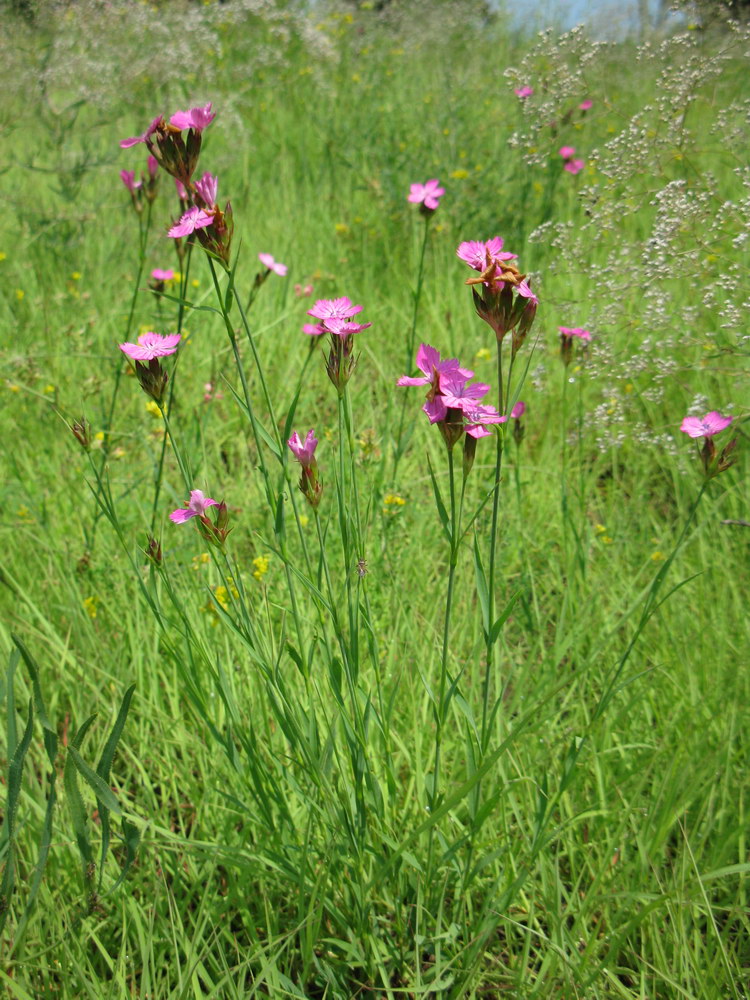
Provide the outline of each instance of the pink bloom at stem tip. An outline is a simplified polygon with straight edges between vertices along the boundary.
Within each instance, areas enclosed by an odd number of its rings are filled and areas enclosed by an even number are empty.
[[[157,268],[152,270],[151,274],[151,278],[156,281],[171,281],[174,277],[175,272],[171,269],[163,269]]]
[[[524,86],[514,89],[514,92],[517,97],[521,99],[525,99],[533,95],[534,89],[528,85],[524,85]]]
[[[204,496],[203,492],[199,490],[193,490],[190,494],[190,499],[186,503],[185,507],[177,509],[169,514],[170,520],[175,523],[182,523],[196,516],[202,517],[208,507],[215,506],[219,506],[219,502],[213,499]]]
[[[142,142],[145,143],[157,129],[159,126],[164,124],[164,120],[162,115],[157,115],[152,121],[144,133],[140,136],[127,138],[119,142],[120,148],[129,148]]]
[[[575,147],[569,146],[563,146],[558,150],[559,154],[563,159],[568,160],[574,156],[576,151]]]
[[[457,359],[447,359],[441,360],[440,353],[432,346],[422,343],[416,353],[416,367],[425,374],[420,377],[401,376],[397,381],[398,386],[416,386],[433,384],[437,387],[437,379],[440,374],[459,376],[465,379],[471,378],[475,372],[461,367]]]
[[[586,111],[590,110],[593,105],[593,101],[590,99],[586,99],[579,104],[579,109],[582,111]]]
[[[445,189],[439,186],[439,180],[435,179],[430,179],[424,184],[416,183],[412,183],[410,187],[410,192],[407,199],[410,203],[419,204],[423,204],[425,208],[431,211],[435,211],[438,207],[440,198],[445,194]]]
[[[175,238],[187,236],[199,229],[207,227],[212,224],[214,218],[212,214],[205,211],[194,205],[184,213],[179,222],[170,228],[167,235],[170,237]]]
[[[568,328],[561,325],[558,330],[562,338],[570,339],[574,337],[579,338],[586,342],[591,342],[592,336],[588,330],[581,328]]]
[[[685,416],[679,429],[693,438],[703,437],[708,438],[720,433],[732,423],[733,417],[729,416],[724,416],[717,411],[711,411],[702,418],[694,416]]]
[[[196,192],[203,201],[207,207],[212,208],[217,203],[218,191],[218,178],[209,172],[205,172],[200,180],[195,183],[195,188]]]
[[[314,459],[314,453],[319,441],[315,437],[314,430],[310,429],[303,444],[296,430],[287,442],[288,446],[302,466],[309,469]]]
[[[197,132],[201,132],[215,119],[215,113],[211,111],[211,101],[204,106],[198,106],[186,111],[177,111],[170,119],[170,124],[179,129],[183,130],[191,128]]]
[[[456,251],[458,257],[473,269],[482,272],[486,270],[492,262],[502,265],[504,261],[517,259],[517,255],[502,251],[504,243],[501,237],[495,237],[485,242],[479,241],[466,241],[460,244]]]
[[[511,410],[510,415],[510,419],[519,419],[525,413],[526,405],[524,401],[518,401]],[[508,421],[508,415],[503,415],[500,422],[504,423]]]
[[[280,276],[286,276],[288,268],[285,264],[276,261],[272,255],[267,253],[259,253],[258,256],[259,261],[269,270]]]
[[[119,348],[130,358],[137,361],[148,361],[175,353],[179,342],[181,338],[181,334],[160,335],[154,332],[147,332],[139,336],[137,344],[127,342],[119,344]]]
[[[574,158],[565,163],[563,169],[572,175],[576,175],[584,169],[585,165],[584,159]]]
[[[119,171],[121,179],[126,188],[134,195],[136,191],[142,187],[142,181],[135,181],[135,171],[131,170],[124,170]]]
[[[350,322],[351,318],[362,310],[364,306],[353,304],[349,298],[345,296],[334,299],[326,300],[317,300],[312,308],[307,313],[322,322],[315,324],[305,324],[302,329],[306,334],[314,336],[329,333],[344,337],[361,331],[371,326],[371,323],[362,324]]]

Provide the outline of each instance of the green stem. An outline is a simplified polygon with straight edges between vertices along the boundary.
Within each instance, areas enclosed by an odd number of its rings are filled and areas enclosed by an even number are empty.
[[[414,295],[414,305],[411,325],[407,341],[407,347],[404,370],[408,372],[414,364],[414,349],[419,309],[424,277],[424,263],[431,215],[426,215],[418,268],[416,289]],[[396,441],[394,452],[394,459],[392,479],[395,483],[398,465],[402,456],[402,440],[407,402],[407,394],[403,394]]]

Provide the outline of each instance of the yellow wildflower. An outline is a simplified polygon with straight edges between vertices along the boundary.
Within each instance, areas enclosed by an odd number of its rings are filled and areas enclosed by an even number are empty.
[[[153,400],[149,400],[145,405],[146,411],[156,418],[162,417],[161,411],[157,403]]]
[[[451,179],[459,180],[467,178],[469,176],[469,172],[464,169],[458,169],[453,171],[450,175]]]
[[[84,599],[82,603],[84,609],[92,620],[97,617],[97,606],[99,602],[98,598],[94,596],[91,596]]]
[[[16,297],[19,302],[22,301],[25,296],[25,294],[24,290],[20,289],[16,289],[15,292]]]
[[[480,361],[487,361],[491,360],[492,356],[490,350],[486,348],[482,348],[477,351],[475,356],[475,360]]]
[[[73,281],[79,281],[81,278],[81,273],[77,271],[73,271],[70,276]]]
[[[254,568],[252,576],[257,580],[261,581],[264,575],[268,572],[269,566],[269,556],[258,556],[251,562]]]

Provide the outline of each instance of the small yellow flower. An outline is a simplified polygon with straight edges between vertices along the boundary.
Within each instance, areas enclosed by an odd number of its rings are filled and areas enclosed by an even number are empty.
[[[353,83],[360,83],[361,81],[361,77],[359,73],[356,73],[352,74],[351,79]]]
[[[469,172],[464,169],[458,169],[453,171],[450,175],[451,179],[460,180],[467,178],[469,176]]]
[[[599,523],[594,526],[594,529],[597,535],[601,535],[606,534],[606,528],[603,524]]]
[[[449,136],[450,134],[450,129],[446,128],[444,128],[443,131],[443,135],[445,136]]]
[[[406,500],[398,494],[389,493],[385,495],[384,499],[383,514],[394,516],[397,515],[402,507],[406,504]]]
[[[194,279],[191,281],[191,285],[194,289],[198,289],[200,286],[200,282],[198,279]]]
[[[81,278],[81,273],[77,271],[73,271],[70,276],[73,281],[79,281]]]
[[[634,390],[634,387],[632,383],[627,383],[624,388],[625,393],[628,394],[632,394]]]
[[[477,351],[475,356],[475,360],[480,361],[487,361],[491,360],[492,356],[490,351],[486,348],[482,348]]]
[[[35,523],[35,520],[31,514],[28,507],[22,505],[16,510],[16,515],[20,521],[27,524],[31,524]]]
[[[300,514],[299,519],[300,524],[303,528],[307,526],[309,522],[309,517],[304,514]]]
[[[82,603],[84,609],[92,620],[97,617],[97,608],[99,601],[98,597],[91,596],[84,599]]]
[[[269,556],[257,556],[252,562],[254,569],[252,575],[256,580],[261,581],[264,575],[268,572],[269,566]]]
[[[153,400],[149,400],[145,405],[146,411],[156,418],[160,418],[162,414],[160,409],[157,403]]]
[[[54,394],[56,390],[55,386],[52,384],[47,384],[42,391],[46,394]]]
[[[650,559],[656,562],[665,560],[665,554],[658,549],[651,554]]]
[[[208,552],[205,552],[193,557],[192,561],[193,569],[197,571],[203,565],[207,564],[210,560],[210,556]]]
[[[6,258],[7,257],[6,253],[2,252],[0,252],[0,261],[4,261]]]
[[[113,458],[118,460],[123,458],[126,454],[126,450],[120,446],[113,450],[112,455]]]
[[[16,288],[15,293],[16,298],[19,302],[23,300],[25,296],[25,291],[21,289],[17,289]]]
[[[344,223],[336,223],[334,228],[337,235],[344,235],[348,234],[350,230],[348,225]]]
[[[9,391],[16,393],[20,392],[20,387],[18,384],[10,382],[6,382]]]
[[[474,170],[477,174],[478,173],[482,172],[484,168],[482,164],[477,164],[474,166]]]

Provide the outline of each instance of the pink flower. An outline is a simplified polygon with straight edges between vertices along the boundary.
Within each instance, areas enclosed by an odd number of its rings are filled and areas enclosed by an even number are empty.
[[[449,359],[441,360],[439,351],[423,342],[417,350],[416,361],[417,368],[424,373],[424,377],[417,377],[401,376],[397,381],[397,386],[409,386],[432,385],[439,389],[438,379],[440,374],[458,376],[467,379],[471,378],[475,372],[461,367],[457,359]]]
[[[182,523],[196,516],[203,517],[207,508],[213,506],[220,506],[219,502],[213,499],[204,496],[203,492],[199,490],[193,490],[190,494],[190,499],[186,502],[185,507],[177,509],[170,513],[169,517],[172,522],[177,523]]]
[[[158,268],[151,271],[151,278],[156,281],[169,281],[173,279],[175,272],[171,269],[160,269]]]
[[[585,160],[574,158],[565,163],[563,169],[573,175],[577,174],[583,170],[585,166]]]
[[[527,405],[522,401],[518,401],[511,410],[510,415],[510,419],[519,419],[524,413]],[[505,423],[509,420],[508,415],[503,414],[501,418],[500,422]]]
[[[123,183],[132,195],[135,195],[136,191],[142,187],[142,181],[135,182],[135,171],[125,170],[121,170],[120,176]]]
[[[211,101],[202,107],[198,106],[186,111],[177,111],[170,119],[170,124],[181,130],[190,129],[200,133],[205,128],[214,120],[216,114],[211,111]]]
[[[424,184],[416,183],[412,183],[410,187],[410,193],[407,199],[410,203],[418,204],[422,204],[424,208],[432,212],[438,208],[439,202],[439,198],[445,194],[444,188],[440,187],[438,179],[430,179]]]
[[[731,416],[723,416],[717,411],[710,411],[705,417],[685,416],[679,429],[693,438],[703,437],[709,438],[721,432],[731,424],[733,419]]]
[[[439,395],[445,406],[450,409],[459,409],[464,412],[475,411],[476,413],[478,401],[484,397],[490,389],[489,385],[481,383],[470,383],[462,377],[453,377],[445,375],[440,381]]]
[[[563,159],[568,160],[574,156],[576,151],[575,147],[569,146],[563,146],[558,150],[559,154]]]
[[[302,467],[309,470],[314,460],[314,453],[319,441],[315,437],[314,430],[312,429],[308,432],[304,445],[296,431],[292,435],[288,441],[288,446],[302,466]]]
[[[159,357],[167,356],[175,353],[179,342],[181,338],[181,334],[160,335],[154,332],[147,332],[139,336],[137,344],[126,342],[119,345],[120,349],[132,360],[143,361],[149,361]]]
[[[514,92],[517,97],[521,99],[525,99],[533,95],[534,89],[528,85],[524,85],[524,86],[514,89]]]
[[[353,305],[351,300],[345,296],[330,300],[317,300],[312,308],[309,310],[307,314],[319,319],[337,318],[344,319],[348,319],[362,311],[363,305]]]
[[[563,339],[579,338],[588,343],[593,338],[589,331],[582,328],[569,328],[561,326],[557,329]]]
[[[154,179],[158,171],[159,167],[158,162],[154,156],[150,154],[147,160],[147,167],[149,175],[152,180]]]
[[[590,110],[593,105],[593,101],[590,99],[586,99],[579,104],[579,109],[582,111],[586,111]]]
[[[265,267],[279,276],[286,276],[288,269],[286,265],[276,261],[272,255],[267,253],[259,253],[258,258]]]
[[[363,305],[354,305],[348,297],[342,297],[331,300],[317,300],[313,307],[308,310],[308,314],[322,321],[317,324],[305,324],[302,329],[306,334],[315,336],[330,333],[342,337],[346,337],[370,327],[371,323],[360,324],[350,321],[351,317],[357,314],[363,309]]]
[[[195,183],[195,190],[206,206],[212,208],[217,203],[218,187],[218,178],[213,175],[209,172],[205,172],[202,178]]]
[[[537,297],[530,287],[528,281],[522,280],[519,284],[515,286],[517,291],[520,296],[529,300],[536,306],[540,303]]]
[[[177,178],[175,178],[175,185],[178,196],[180,200],[184,201],[188,201],[188,194],[184,184]]]
[[[207,227],[213,223],[214,215],[194,206],[184,213],[179,222],[170,228],[167,235],[174,238],[187,236],[199,229]]]
[[[505,418],[499,414],[495,408],[491,406],[486,406],[478,405],[473,409],[464,410],[465,428],[466,434],[476,439],[488,436],[492,433],[487,429],[487,425],[503,423]]]
[[[148,141],[153,134],[159,127],[165,125],[163,115],[158,115],[150,124],[145,132],[140,136],[128,138],[120,141],[120,148],[129,148],[139,143]]]
[[[300,284],[294,284],[294,293],[296,297],[308,297],[312,294],[314,289],[312,284],[305,284],[304,286]]]
[[[500,265],[505,261],[516,259],[517,255],[502,251],[504,243],[501,237],[495,237],[485,242],[477,241],[468,241],[461,243],[457,249],[457,256],[473,269],[482,272],[486,270],[493,262]]]

